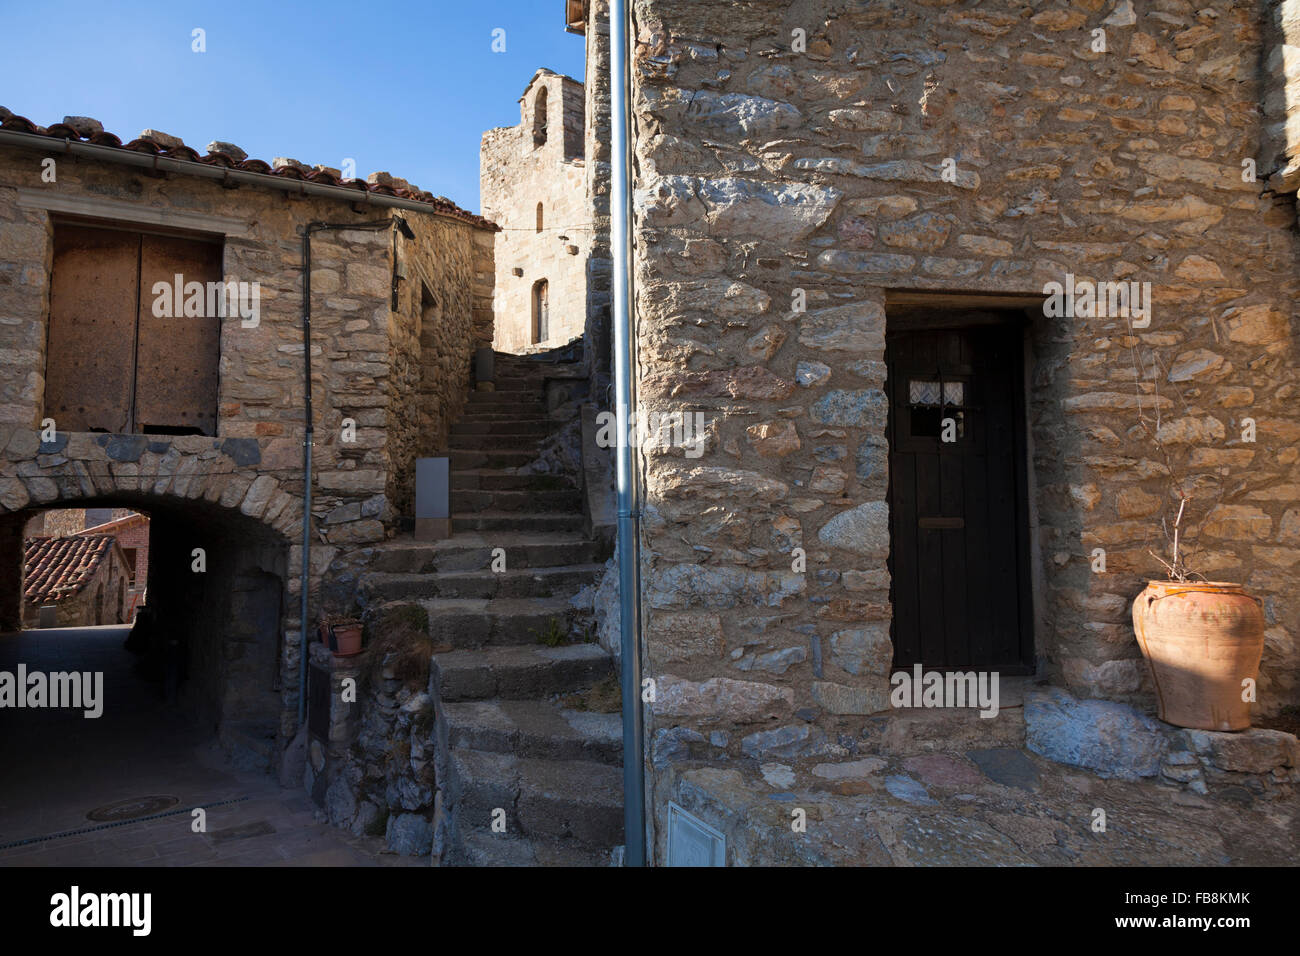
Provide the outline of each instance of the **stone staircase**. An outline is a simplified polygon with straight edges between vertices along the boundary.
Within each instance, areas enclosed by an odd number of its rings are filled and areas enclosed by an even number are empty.
[[[452,538],[434,543],[399,539],[385,547],[361,582],[371,613],[416,603],[427,612],[434,649],[430,687],[436,713],[437,773],[443,808],[434,850],[444,865],[603,865],[622,838],[621,729],[619,714],[585,709],[593,688],[613,680],[613,660],[595,641],[590,607],[576,607],[573,597],[596,582],[608,554],[585,534],[579,476],[522,474],[517,469],[538,458],[538,446],[564,423],[549,416],[545,396],[547,362],[497,353],[496,392],[472,392],[463,418],[452,426],[450,439]],[[498,548],[505,552],[505,570],[492,570]],[[504,820],[505,832],[494,832],[493,820]]]

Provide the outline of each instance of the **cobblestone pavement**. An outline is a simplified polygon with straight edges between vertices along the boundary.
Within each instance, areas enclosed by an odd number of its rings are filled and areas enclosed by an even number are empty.
[[[1024,748],[1020,708],[1010,707],[996,718],[1001,729],[984,728],[974,719],[922,713],[892,723],[895,748],[913,747],[913,753],[862,752],[846,760],[826,762],[800,771],[775,759],[754,769],[681,765],[673,769],[669,792],[679,804],[724,829],[736,864],[863,865],[1268,866],[1294,866],[1300,857],[1300,799],[1288,788],[1256,789],[1237,783],[1214,783],[1205,796],[1152,780],[1105,779],[1091,772],[1050,761]],[[802,809],[807,831],[793,832],[794,811]]]
[[[1300,856],[1300,802],[1293,797],[1264,797],[1241,787],[1220,787],[1203,796],[1154,783],[1111,780],[1049,761],[1014,745],[1017,709],[1007,708],[1011,729],[991,741],[983,723],[963,741],[961,725],[947,724],[927,733],[923,723],[896,731],[927,752],[868,755],[791,777],[780,763],[766,763],[760,775],[739,768],[682,766],[674,772],[674,800],[724,827],[736,863],[852,865],[1293,865]],[[234,770],[210,740],[133,676],[120,627],[0,634],[0,669],[11,670],[20,659],[33,668],[105,671],[107,707],[98,720],[55,710],[0,710],[0,847],[0,866],[203,865],[427,865],[428,860],[385,853],[382,840],[352,836],[319,820],[304,792],[283,789],[268,775]],[[177,813],[53,839],[33,839],[99,825],[85,817],[95,807],[156,794],[174,797]],[[191,832],[191,807],[207,808],[207,832]],[[790,825],[794,807],[806,811],[807,833],[795,834]],[[1096,810],[1105,811],[1105,831],[1096,828]]]
[[[858,794],[801,788],[777,791],[736,771],[705,767],[681,773],[677,799],[688,809],[714,819],[735,821],[726,831],[741,864],[892,865],[1261,866],[1294,866],[1300,852],[1297,842],[1300,818],[1294,801],[1281,800],[1245,805],[1238,795],[1204,797],[1149,783],[1102,780],[1088,773],[1068,771],[1025,752],[1007,750],[1001,756],[1033,768],[1033,783],[1027,787],[984,779],[955,782],[975,769],[967,755],[927,754],[923,770],[914,761],[911,774],[889,772],[853,782]],[[806,813],[806,834],[791,833],[792,809]],[[1105,831],[1094,829],[1097,809],[1105,812]]]
[[[304,791],[283,788],[269,775],[232,769],[212,740],[180,711],[163,703],[155,686],[138,679],[132,671],[133,656],[121,648],[126,628],[103,627],[38,631],[0,635],[0,669],[12,671],[20,660],[36,670],[103,670],[105,678],[103,717],[87,720],[80,711],[7,709],[0,712],[0,843],[0,866],[215,865],[427,865],[428,859],[404,858],[385,852],[382,839],[355,837],[318,820]],[[175,803],[161,812],[185,811],[106,827],[86,818],[92,808],[153,795],[175,798]],[[206,832],[193,833],[191,807],[206,808]],[[87,829],[91,831],[50,839],[49,835]]]

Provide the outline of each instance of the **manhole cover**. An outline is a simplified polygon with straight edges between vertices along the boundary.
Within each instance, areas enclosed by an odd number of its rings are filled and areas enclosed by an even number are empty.
[[[132,819],[157,813],[168,809],[179,803],[179,798],[167,795],[150,795],[120,801],[97,808],[87,813],[87,819],[98,822],[112,822]]]

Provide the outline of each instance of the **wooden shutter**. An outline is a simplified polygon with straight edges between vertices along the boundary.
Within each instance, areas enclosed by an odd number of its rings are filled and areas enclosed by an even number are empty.
[[[221,318],[210,312],[206,292],[208,282],[219,283],[222,278],[222,245],[212,242],[155,235],[143,235],[140,258],[139,327],[136,361],[135,422],[137,432],[192,433],[216,435],[218,367]],[[154,315],[154,283],[163,282],[173,289],[179,274],[181,284],[200,282],[205,288],[203,315],[199,317],[176,314],[161,318]],[[227,311],[236,312],[238,302],[231,302]]]
[[[60,225],[55,229],[50,314],[47,344],[45,415],[54,419],[59,432],[105,431],[117,433],[129,431],[140,237],[137,233]]]

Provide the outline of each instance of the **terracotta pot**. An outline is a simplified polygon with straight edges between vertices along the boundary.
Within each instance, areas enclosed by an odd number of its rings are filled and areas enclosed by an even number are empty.
[[[1250,727],[1249,703],[1242,700],[1244,679],[1256,679],[1263,648],[1265,622],[1260,603],[1236,583],[1150,581],[1146,589],[1135,599],[1132,609],[1133,626],[1141,649],[1149,664],[1157,694],[1159,719],[1176,726],[1215,731],[1243,730]]]
[[[360,653],[362,646],[362,635],[363,629],[361,624],[348,622],[335,624],[321,623],[319,627],[321,642],[330,648],[336,657],[350,657]]]

